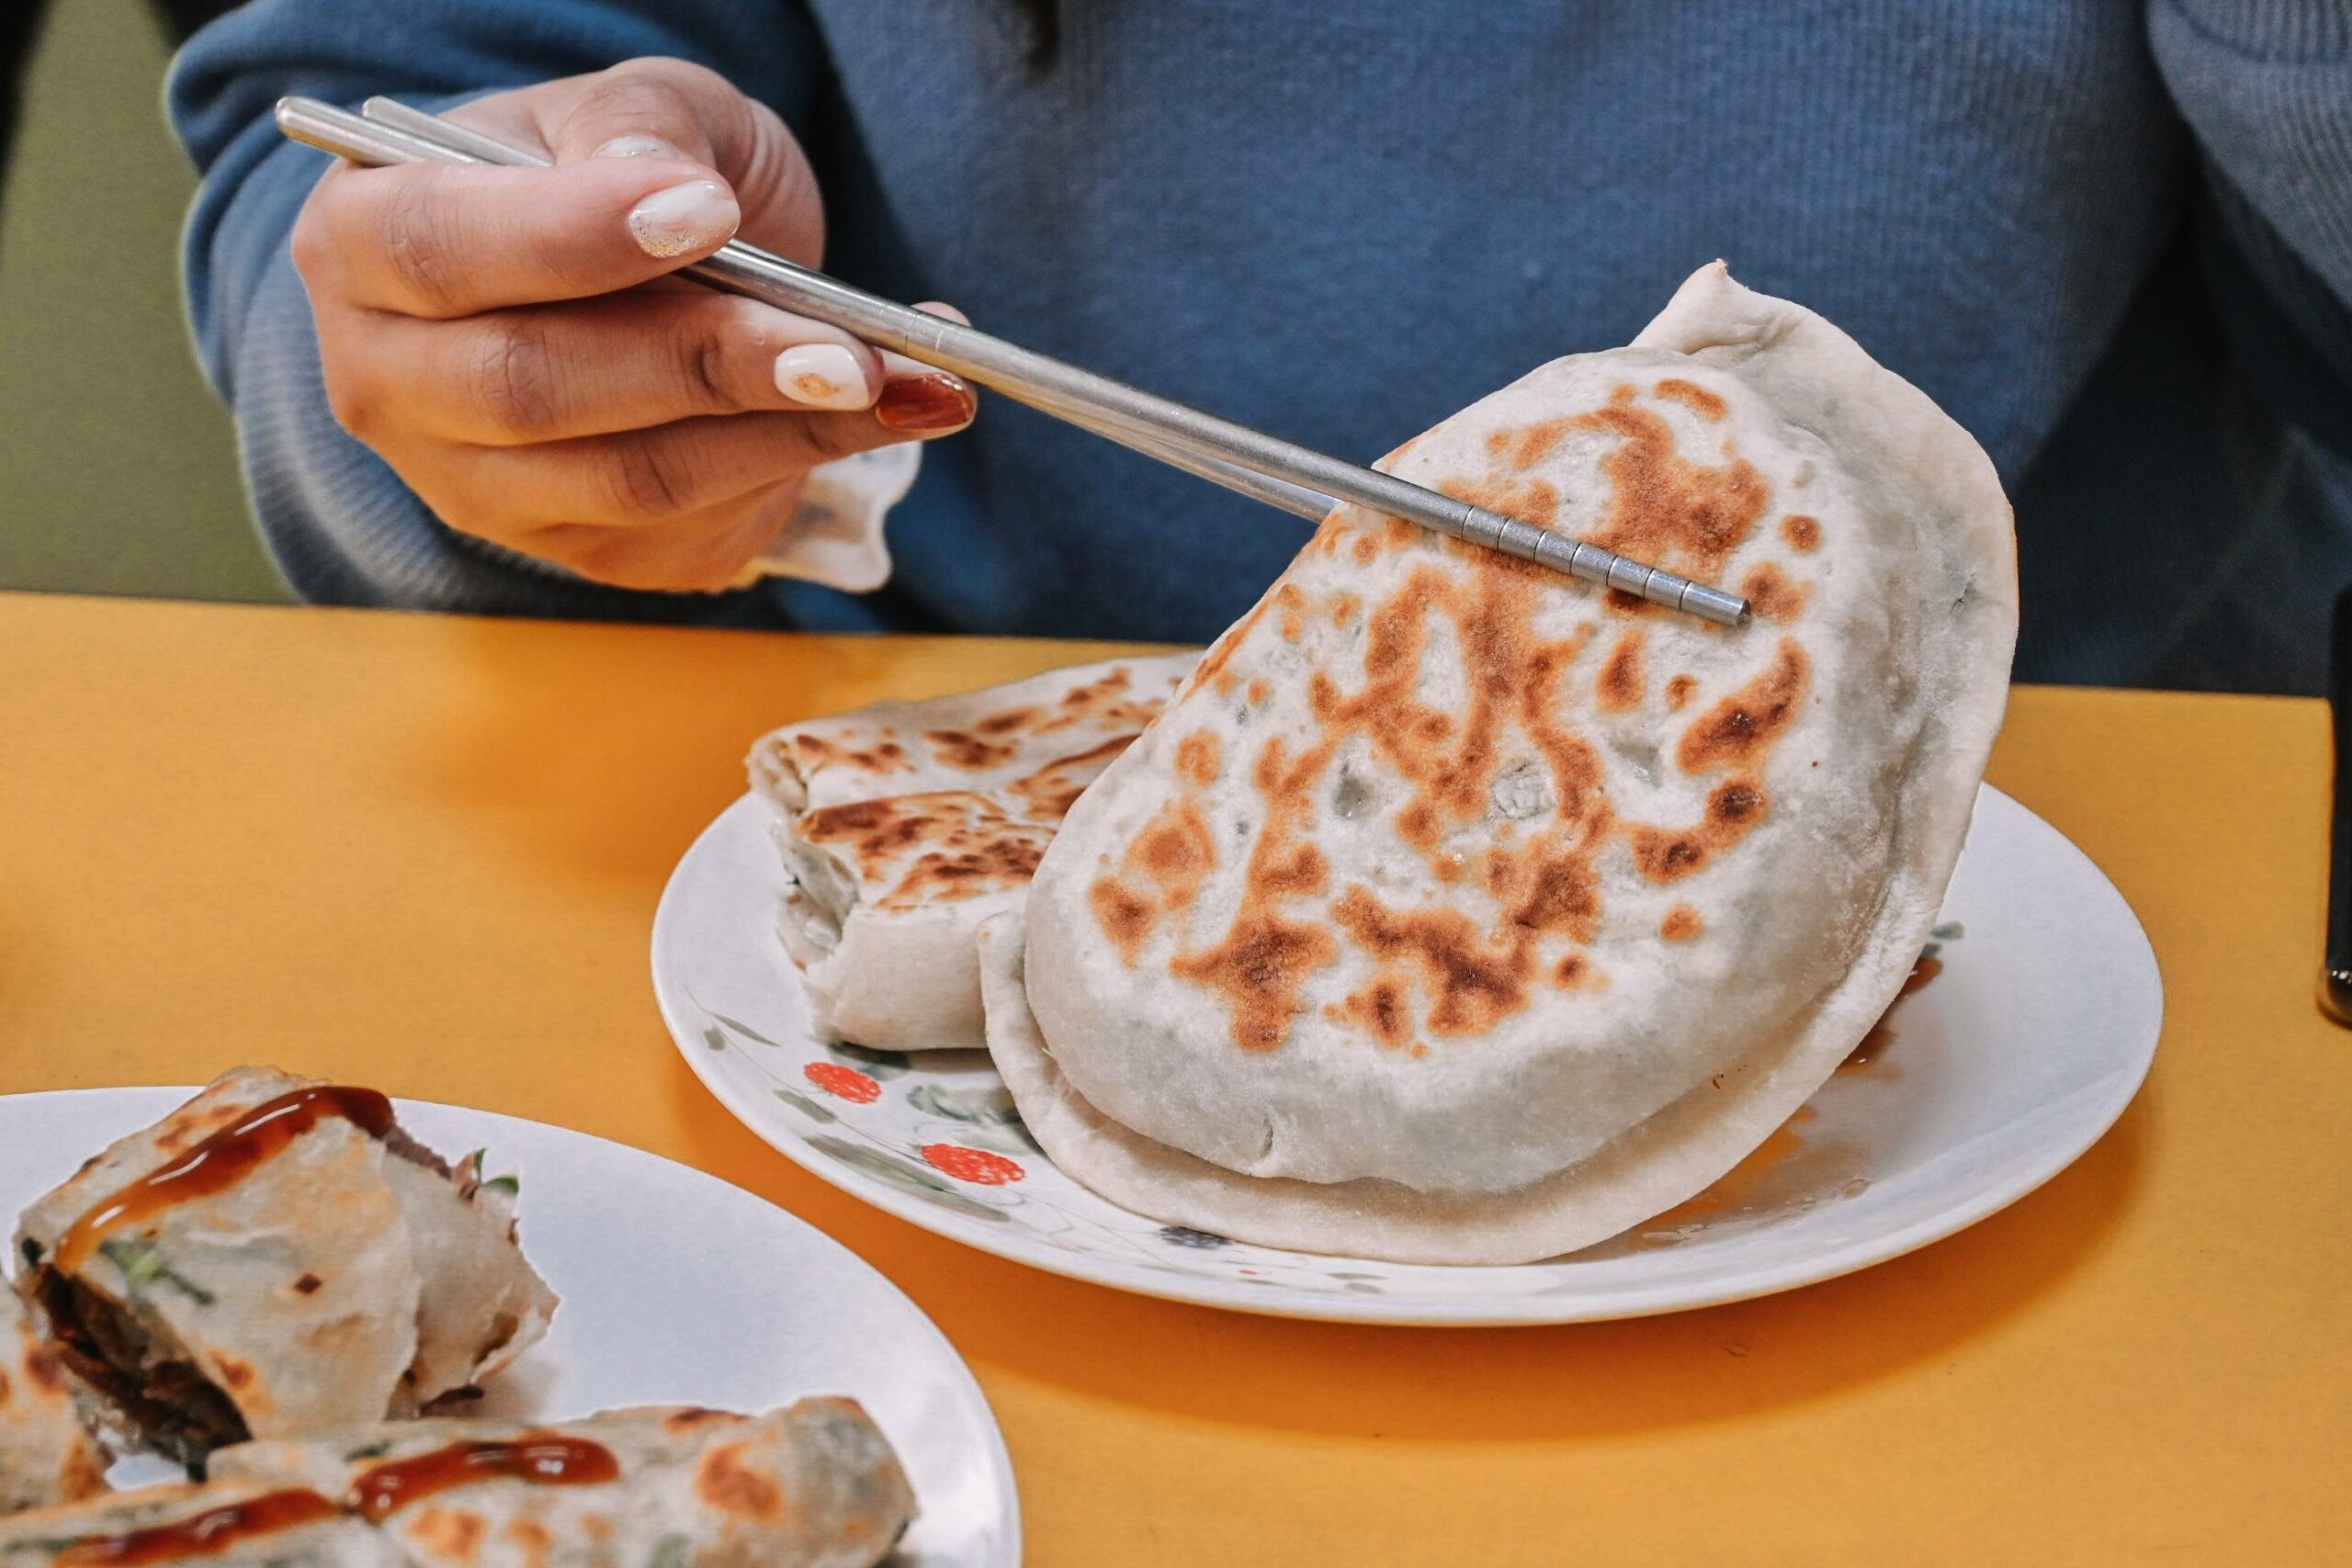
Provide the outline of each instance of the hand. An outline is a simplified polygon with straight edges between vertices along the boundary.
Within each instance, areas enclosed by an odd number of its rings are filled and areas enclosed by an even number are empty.
[[[449,117],[555,160],[551,169],[435,165],[330,169],[310,196],[292,232],[292,253],[315,312],[329,401],[340,424],[376,450],[448,525],[615,586],[662,591],[722,589],[775,544],[811,467],[865,449],[946,434],[968,424],[977,406],[968,385],[775,308],[663,277],[736,235],[809,265],[820,260],[825,220],[810,166],[783,122],[709,71],[673,60],[645,60],[478,100]]]

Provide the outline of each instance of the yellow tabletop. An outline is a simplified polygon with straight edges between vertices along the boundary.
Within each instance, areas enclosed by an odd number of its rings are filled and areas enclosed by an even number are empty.
[[[1770,1299],[1648,1321],[1544,1329],[1423,1331],[1281,1322],[1136,1298],[1029,1270],[909,1227],[807,1176],[732,1122],[690,1076],[658,1021],[647,975],[649,922],[665,874],[698,829],[737,794],[745,741],[772,724],[864,702],[994,682],[1104,650],[1048,642],[821,638],[0,595],[0,1091],[194,1081],[250,1060],[565,1124],[700,1166],[803,1215],[877,1265],[930,1313],[972,1363],[1008,1434],[1036,1564],[1501,1564],[2344,1562],[2351,1551],[2352,1041],[2314,1011],[2329,755],[2318,703],[2053,690],[2019,691],[1992,776],[2079,843],[2120,886],[2149,929],[2167,986],[2167,1020],[2152,1081],[2112,1134],[2049,1187],[1957,1237],[1861,1274]]]

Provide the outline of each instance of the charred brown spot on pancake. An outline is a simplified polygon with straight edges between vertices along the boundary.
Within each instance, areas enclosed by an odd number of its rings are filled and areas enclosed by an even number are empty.
[[[1511,925],[1532,932],[1564,932],[1579,943],[1589,943],[1597,929],[1600,909],[1598,877],[1588,856],[1572,852],[1536,864],[1525,897],[1507,916]]]
[[[1064,693],[1051,715],[1035,720],[1032,734],[1049,735],[1082,726],[1092,729],[1141,731],[1158,714],[1169,700],[1166,691],[1154,691],[1130,695],[1134,682],[1132,671],[1123,665]]]
[[[1652,389],[1657,398],[1683,404],[1712,422],[1723,419],[1727,412],[1727,405],[1719,395],[1689,380],[1677,378],[1660,380]]]
[[[1643,697],[1645,683],[1643,666],[1643,633],[1636,627],[1623,633],[1604,661],[1596,682],[1595,704],[1602,712],[1624,712],[1638,706]]]
[[[1336,942],[1323,929],[1244,909],[1222,942],[1206,951],[1178,955],[1170,965],[1175,975],[1209,987],[1226,998],[1232,1013],[1232,1038],[1240,1050],[1254,1054],[1276,1050],[1285,1040],[1306,976],[1337,957]]]
[[[1677,942],[1689,941],[1698,934],[1702,927],[1701,918],[1696,910],[1689,905],[1677,905],[1668,911],[1660,925],[1659,933],[1664,940]]]
[[[1554,967],[1552,980],[1556,988],[1572,991],[1586,987],[1597,977],[1586,955],[1579,953],[1572,953],[1564,956]]]
[[[417,1510],[401,1528],[419,1548],[435,1559],[464,1564],[474,1562],[488,1528],[485,1519],[477,1513],[438,1505],[428,1505]]]
[[[1045,821],[1058,822],[1096,777],[1136,739],[1134,735],[1118,735],[1078,754],[1057,760],[1008,786],[1008,791],[1033,815]]]
[[[1157,922],[1158,908],[1113,877],[1098,878],[1089,889],[1090,905],[1101,928],[1128,964],[1134,964],[1138,950]]]
[[[1232,626],[1213,644],[1196,667],[1185,692],[1213,687],[1221,694],[1230,691],[1232,679],[1226,668],[1254,627],[1268,611],[1271,600],[1261,599],[1242,619]]]
[[[1294,643],[1300,641],[1304,636],[1306,615],[1306,604],[1304,594],[1293,584],[1283,581],[1273,592],[1272,602],[1280,613],[1279,632],[1284,641]],[[1254,703],[1263,699],[1253,695],[1250,700]]]
[[[1397,813],[1395,825],[1398,836],[1415,848],[1427,852],[1434,846],[1440,834],[1436,812],[1427,801],[1416,799]]]
[[[250,1363],[223,1352],[216,1352],[214,1359],[217,1371],[223,1384],[233,1393],[241,1393],[250,1388],[255,1382],[258,1374]]]
[[[1379,542],[1371,535],[1362,535],[1355,539],[1351,551],[1353,558],[1359,566],[1369,566],[1377,558],[1379,552]]]
[[[981,771],[1003,765],[1016,754],[1016,747],[1009,742],[991,742],[973,734],[956,730],[926,731],[923,738],[940,761],[948,766],[967,771]]]
[[[1333,907],[1334,919],[1379,963],[1412,966],[1434,998],[1427,1018],[1428,1028],[1442,1036],[1484,1032],[1524,1005],[1524,976],[1512,955],[1500,957],[1486,950],[1472,921],[1457,909],[1438,908],[1402,912],[1390,911],[1366,888],[1353,886]]]
[[[905,750],[895,742],[886,742],[875,747],[852,750],[843,753],[842,759],[853,766],[870,773],[887,773],[904,770],[908,767]]]
[[[967,900],[1023,886],[1033,878],[1051,834],[1046,829],[1007,823],[998,834],[974,848],[952,852],[929,852],[919,857],[899,882],[878,903],[881,908],[896,908]]]
[[[1159,885],[1166,910],[1180,910],[1191,905],[1216,863],[1215,842],[1200,808],[1190,797],[1174,801],[1135,840],[1127,852],[1126,863]]]
[[[1361,600],[1358,594],[1343,592],[1334,596],[1330,603],[1330,612],[1335,625],[1345,626],[1354,619],[1361,607]]]
[[[1262,706],[1268,700],[1272,692],[1268,682],[1261,679],[1254,679],[1249,683],[1245,694],[1247,702],[1253,706]]]
[[[1413,1030],[1407,1011],[1408,999],[1403,987],[1393,979],[1384,977],[1348,996],[1333,1011],[1340,1020],[1353,1023],[1385,1047],[1397,1049],[1411,1043]]]
[[[509,1520],[501,1530],[502,1537],[515,1547],[526,1563],[534,1565],[544,1563],[548,1558],[554,1544],[553,1533],[537,1520],[518,1517]]]
[[[1041,721],[1041,710],[1034,706],[1024,706],[1000,712],[983,718],[974,725],[974,729],[982,736],[1000,737],[1027,730],[1036,727]]]
[[[750,1444],[738,1442],[715,1447],[697,1464],[695,1483],[696,1494],[719,1513],[771,1522],[781,1516],[785,1500],[781,1488],[770,1478],[745,1461]]]
[[[305,1271],[293,1282],[292,1290],[300,1294],[312,1294],[322,1288],[323,1281],[319,1276],[312,1272]]]
[[[1781,536],[1793,548],[1802,552],[1811,552],[1817,548],[1820,541],[1820,525],[1815,518],[1806,514],[1793,513],[1783,517],[1778,526]]]
[[[1215,783],[1221,768],[1221,739],[1215,731],[1203,729],[1187,736],[1177,747],[1175,756],[1177,772],[1184,782],[1194,786],[1205,788]]]
[[[21,1362],[27,1380],[37,1392],[51,1395],[62,1393],[65,1388],[63,1375],[55,1358],[44,1348],[35,1346],[28,1349]]]
[[[1742,577],[1738,591],[1749,600],[1754,614],[1764,620],[1783,624],[1793,620],[1803,608],[1810,593],[1810,587],[1798,583],[1770,562],[1754,567]]]
[[[1670,678],[1665,689],[1665,701],[1668,711],[1679,711],[1687,705],[1695,692],[1697,683],[1694,678],[1686,673]]]
[[[1771,665],[1716,705],[1686,731],[1676,748],[1676,762],[1685,773],[1699,773],[1728,766],[1747,765],[1759,759],[1792,720],[1807,682],[1808,663],[1802,650],[1792,639],[1781,639]]]
[[[738,1418],[728,1413],[706,1408],[687,1408],[673,1412],[663,1420],[664,1429],[675,1433],[685,1432],[715,1421],[730,1421]]]
[[[1726,556],[1751,534],[1770,501],[1770,487],[1760,473],[1743,459],[1732,457],[1721,468],[1695,464],[1677,453],[1672,428],[1658,412],[1633,406],[1631,387],[1619,387],[1609,406],[1575,418],[1576,426],[1616,434],[1623,439],[1598,465],[1611,487],[1608,513],[1589,543],[1710,582],[1720,573]]]
[[[1645,824],[1633,827],[1632,838],[1636,867],[1647,879],[1664,884],[1677,881],[1703,868],[1715,855],[1746,835],[1764,815],[1767,802],[1761,785],[1743,775],[1724,782],[1709,793],[1702,822],[1691,828],[1669,830]]]
[[[1574,426],[1567,418],[1551,418],[1514,430],[1498,430],[1487,436],[1486,446],[1489,454],[1514,468],[1523,469],[1542,460]]]

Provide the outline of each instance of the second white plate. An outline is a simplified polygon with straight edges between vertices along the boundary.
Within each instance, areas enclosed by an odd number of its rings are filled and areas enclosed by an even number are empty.
[[[747,795],[720,816],[681,860],[656,916],[652,959],[657,997],[678,1048],[714,1094],[755,1134],[824,1180],[916,1224],[998,1256],[1100,1284],[1218,1307],[1302,1317],[1432,1325],[1552,1323],[1658,1314],[1751,1297],[1849,1273],[1938,1240],[2007,1205],[2061,1171],[2112,1125],[2146,1076],[2162,1021],[2161,984],[2149,943],[2120,894],[2069,840],[2012,799],[1984,788],[1931,953],[1941,972],[1899,1005],[1876,1042],[1749,1160],[1701,1198],[1603,1245],[1556,1259],[1511,1267],[1425,1267],[1278,1251],[1159,1224],[1109,1203],[1061,1174],[1030,1142],[984,1053],[867,1053],[813,1039],[798,978],[772,931],[784,878],[760,802]]]
[[[549,1335],[490,1387],[480,1414],[561,1419],[622,1404],[692,1404],[754,1412],[810,1393],[842,1393],[859,1401],[888,1437],[913,1483],[921,1513],[892,1561],[931,1568],[1017,1568],[1022,1554],[1016,1493],[1001,1437],[979,1389],[958,1355],[920,1309],[878,1272],[802,1221],[729,1184],[663,1158],[575,1132],[479,1111],[401,1100],[402,1125],[445,1154],[484,1148],[491,1171],[520,1175],[520,1235],[527,1255],[562,1298]],[[0,1096],[0,1219],[12,1217],[112,1140],[162,1117],[193,1090],[138,1088]],[[119,1464],[118,1483],[169,1478],[157,1461]]]

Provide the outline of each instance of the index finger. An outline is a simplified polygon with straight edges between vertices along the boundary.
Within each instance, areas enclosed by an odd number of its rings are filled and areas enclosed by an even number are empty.
[[[447,319],[520,305],[584,298],[634,287],[710,254],[732,237],[741,219],[734,194],[715,173],[683,157],[607,156],[549,168],[418,164],[365,169],[339,165],[320,181],[295,228],[293,257],[307,284],[354,305],[416,317]]]

